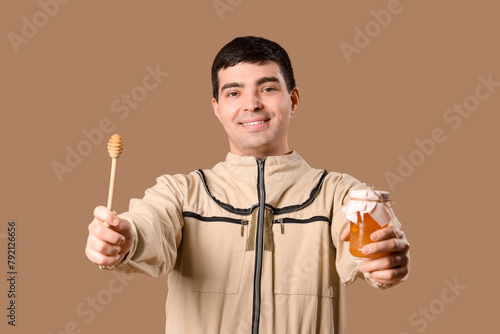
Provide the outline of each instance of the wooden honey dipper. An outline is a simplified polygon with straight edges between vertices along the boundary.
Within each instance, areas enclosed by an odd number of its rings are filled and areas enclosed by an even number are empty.
[[[119,157],[123,150],[122,140],[119,134],[115,134],[109,139],[107,148],[109,154],[112,159],[112,163],[109,189],[108,198],[107,208],[111,211],[112,204],[114,185],[115,176],[116,170],[116,161],[118,157]],[[114,266],[105,266],[99,265],[99,269],[112,269]],[[106,222],[102,222],[107,228],[111,226]]]
[[[109,189],[108,198],[107,208],[111,211],[112,204],[114,185],[115,176],[116,170],[116,161],[122,152],[123,150],[122,140],[119,134],[114,134],[110,139],[107,146],[109,154],[112,159],[112,163]]]

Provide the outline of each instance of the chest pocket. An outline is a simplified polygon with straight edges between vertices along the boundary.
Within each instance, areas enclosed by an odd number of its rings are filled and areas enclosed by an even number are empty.
[[[245,254],[246,240],[244,236],[244,230],[249,221],[244,218],[213,217],[204,217],[191,212],[183,212],[185,223],[183,229],[183,237],[180,247],[180,252],[174,270],[171,274],[173,280],[172,289],[214,293],[235,294],[239,291]]]
[[[294,218],[287,215],[273,219],[273,230],[274,250],[273,254],[274,294],[299,295],[310,295],[334,298],[338,295],[337,291],[338,277],[335,267],[336,252],[330,237],[330,222],[326,216],[312,216],[308,218]]]

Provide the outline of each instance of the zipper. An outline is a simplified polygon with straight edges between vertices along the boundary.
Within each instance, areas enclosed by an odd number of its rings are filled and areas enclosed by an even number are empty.
[[[232,218],[220,216],[212,216],[208,217],[206,216],[202,216],[193,212],[187,211],[182,212],[184,218],[185,217],[189,217],[194,218],[201,221],[210,222],[224,222],[238,224],[243,224],[243,221],[249,222],[245,219]]]
[[[319,221],[324,221],[329,223],[329,226],[331,223],[328,218],[329,217],[323,216],[315,216],[307,219],[287,218],[289,217],[280,218],[273,220],[273,224],[280,224],[281,234],[284,234],[284,224],[291,224],[289,223],[298,224],[302,224],[314,222]]]
[[[183,213],[183,217],[189,217],[194,218],[200,221],[211,222],[224,222],[236,224],[241,225],[241,235],[243,238],[244,234],[244,227],[250,222],[246,219],[241,219],[225,217],[217,216],[205,217],[207,216],[202,216],[193,212],[186,211],[184,212]]]
[[[266,157],[262,160],[256,158],[258,165],[258,178],[257,185],[258,191],[259,209],[258,214],[256,235],[255,256],[254,281],[253,302],[252,325],[252,334],[259,334],[261,298],[262,261],[263,251],[263,233],[264,225],[265,203],[264,169]]]

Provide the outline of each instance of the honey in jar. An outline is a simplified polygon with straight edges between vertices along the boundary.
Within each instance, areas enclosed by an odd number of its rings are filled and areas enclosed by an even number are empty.
[[[391,210],[388,206],[387,201],[390,193],[382,191],[376,191],[370,190],[351,190],[351,200],[343,210],[350,221],[350,253],[354,256],[358,257],[377,258],[382,257],[387,255],[387,253],[380,253],[368,255],[364,255],[361,249],[366,245],[372,243],[371,236],[372,233],[387,226],[391,219]]]

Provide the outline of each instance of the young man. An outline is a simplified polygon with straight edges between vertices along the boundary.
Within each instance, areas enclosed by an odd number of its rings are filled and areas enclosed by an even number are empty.
[[[409,245],[396,218],[391,225],[371,235],[375,242],[365,247],[364,254],[389,253],[386,257],[364,261],[350,255],[348,222],[342,210],[351,189],[367,189],[366,185],[348,175],[311,168],[296,152],[289,149],[287,137],[290,120],[299,103],[299,92],[295,85],[291,63],[285,51],[276,43],[258,37],[241,37],[233,40],[220,50],[212,65],[213,109],[228,135],[230,150],[225,160],[209,170],[201,170],[185,175],[162,175],[155,186],[147,190],[143,199],[132,199],[129,211],[118,216],[103,207],[97,207],[94,212],[95,218],[90,225],[86,253],[90,260],[99,265],[126,272],[141,272],[153,276],[168,274],[166,333],[345,333],[345,287],[359,276],[375,287],[386,288],[405,280],[409,270]]]

